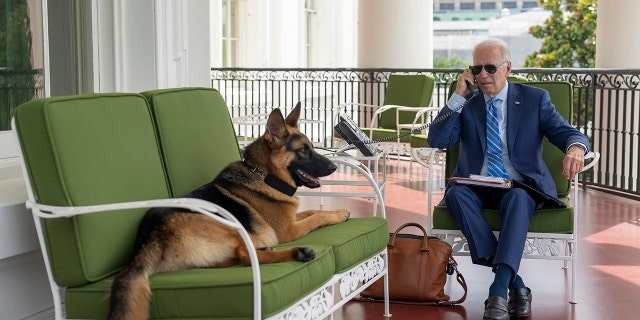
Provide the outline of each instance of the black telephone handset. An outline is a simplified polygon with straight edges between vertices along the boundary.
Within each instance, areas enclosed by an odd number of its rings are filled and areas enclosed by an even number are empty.
[[[373,155],[375,152],[377,143],[387,141],[395,140],[402,137],[419,132],[429,127],[434,124],[441,122],[462,108],[480,92],[478,87],[465,80],[468,89],[472,92],[472,96],[465,100],[465,102],[457,107],[455,109],[440,115],[431,122],[420,127],[394,136],[389,136],[381,139],[371,140],[356,124],[348,115],[342,113],[339,117],[339,122],[333,127],[349,144],[335,152],[337,153],[347,150],[352,146],[357,147],[364,155],[369,156]]]
[[[477,95],[479,92],[479,88],[467,80],[465,80],[468,90],[469,90],[475,95]]]

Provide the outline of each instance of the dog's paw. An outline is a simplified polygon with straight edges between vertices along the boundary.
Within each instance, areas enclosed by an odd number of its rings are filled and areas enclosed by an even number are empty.
[[[314,249],[307,247],[299,247],[294,249],[293,256],[296,261],[305,262],[315,259],[316,255],[316,251]]]
[[[344,209],[338,209],[334,211],[337,216],[341,217],[342,221],[346,221],[350,216],[350,211],[346,209],[342,208]]]

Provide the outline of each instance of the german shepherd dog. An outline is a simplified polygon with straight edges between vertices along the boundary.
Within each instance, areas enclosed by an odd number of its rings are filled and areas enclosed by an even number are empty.
[[[243,156],[244,160],[231,163],[212,181],[184,196],[206,200],[222,206],[237,218],[248,232],[257,251],[258,260],[262,264],[289,261],[308,261],[315,258],[316,252],[309,247],[296,247],[274,251],[276,245],[294,240],[318,228],[343,222],[349,218],[350,213],[347,209],[328,210],[308,210],[297,213],[300,200],[293,194],[299,185],[315,189],[321,185],[318,177],[327,176],[336,170],[335,164],[315,151],[308,137],[301,133],[297,127],[301,108],[299,103],[285,119],[280,110],[276,109],[270,113],[264,134],[244,149]],[[109,319],[148,319],[150,295],[149,276],[156,273],[196,268],[221,267],[250,264],[248,250],[237,231],[204,215],[174,208],[151,208],[144,216],[139,226],[133,259],[130,264],[115,277],[111,288]]]

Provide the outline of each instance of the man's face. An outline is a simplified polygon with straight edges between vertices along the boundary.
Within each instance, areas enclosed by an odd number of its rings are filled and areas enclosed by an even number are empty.
[[[511,69],[511,62],[503,59],[500,48],[496,47],[482,47],[475,50],[473,57],[473,66],[482,66],[479,73],[475,74],[475,78],[482,92],[494,98],[504,87],[506,85],[507,77],[510,73]],[[493,74],[487,71],[488,68],[489,71],[496,70]],[[494,65],[497,68],[493,68]]]

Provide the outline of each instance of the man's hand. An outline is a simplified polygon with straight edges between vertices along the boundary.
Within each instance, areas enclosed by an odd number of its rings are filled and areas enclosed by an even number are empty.
[[[579,145],[572,145],[568,150],[563,160],[563,168],[562,175],[567,179],[571,179],[583,169],[584,165],[584,157],[585,151],[583,147]]]
[[[466,84],[466,81],[473,84],[475,80],[475,79],[470,69],[466,69],[461,73],[460,73],[458,77],[458,81],[456,87],[455,92],[461,96],[465,96],[471,92],[468,88]]]

